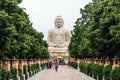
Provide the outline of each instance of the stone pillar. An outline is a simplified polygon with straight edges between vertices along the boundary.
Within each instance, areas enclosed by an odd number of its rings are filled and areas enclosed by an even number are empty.
[[[41,58],[40,61],[41,65],[43,62],[43,60]]]
[[[94,64],[98,64],[98,59],[97,56],[94,60]]]
[[[106,66],[110,64],[110,59],[107,57],[105,60],[105,65],[103,66]]]
[[[27,59],[23,59],[24,62],[23,69],[25,65],[26,67],[26,71],[27,73],[28,69]]]
[[[18,60],[14,57],[12,60],[12,67],[18,69]]]
[[[41,61],[37,60],[37,63],[40,64],[40,62]]]
[[[18,67],[22,70],[22,75],[23,73],[23,67],[24,63],[22,58],[21,60],[20,58]]]
[[[90,58],[88,58],[88,63],[90,63]]]
[[[35,64],[35,59],[32,59],[33,64]]]
[[[78,58],[76,62],[78,63],[79,66],[79,60]]]
[[[91,63],[94,63],[94,59],[92,57],[91,59]]]
[[[28,66],[26,65],[29,65],[27,63],[27,59],[23,59],[24,63],[24,65]]]
[[[27,61],[27,65],[30,66],[31,66],[31,60],[29,61]]]
[[[10,62],[8,58],[7,57],[2,60],[3,68],[4,70],[9,71],[10,71]]]
[[[116,56],[115,57],[113,60],[113,62],[112,69],[114,69],[115,67],[119,67],[119,62]]]
[[[30,71],[31,73],[31,60],[27,61],[28,68],[27,66],[28,70],[27,68],[28,72],[27,73],[29,79],[30,75],[31,77]]]
[[[86,64],[86,58],[83,59]]]
[[[40,60],[37,60],[37,62],[39,66],[39,72],[40,70]]]
[[[103,65],[104,65],[104,59],[100,58],[102,59],[99,59],[100,63],[98,64]]]
[[[84,58],[82,58],[81,57],[80,62],[85,62]]]
[[[88,63],[88,58],[86,58],[86,63]]]
[[[47,59],[45,59],[45,64],[47,61]]]
[[[17,69],[17,74],[16,74],[18,77],[18,64],[19,64],[18,60],[14,57],[11,61],[12,61],[12,67],[16,69]]]
[[[33,63],[33,59],[31,59],[30,62],[31,66]]]
[[[36,65],[38,63],[36,58],[35,63]]]

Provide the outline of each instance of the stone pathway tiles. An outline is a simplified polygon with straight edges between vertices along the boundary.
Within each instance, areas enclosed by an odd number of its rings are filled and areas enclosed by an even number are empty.
[[[26,80],[40,80],[39,77],[40,79],[41,75],[43,75],[46,70],[47,69],[44,70],[39,72],[33,76]]]
[[[67,66],[59,66],[57,73],[54,69],[49,69],[44,73],[45,74],[41,76],[39,80],[95,80],[83,74],[79,74],[81,73],[79,71]],[[87,77],[87,78],[86,79],[86,77]]]
[[[82,73],[77,70],[67,66],[59,66],[57,73],[54,69],[52,69],[44,70],[36,74],[32,77],[27,80],[96,80],[88,76],[83,73]]]

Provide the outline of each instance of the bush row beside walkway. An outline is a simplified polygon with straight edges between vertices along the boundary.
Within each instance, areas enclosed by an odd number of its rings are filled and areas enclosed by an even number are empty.
[[[98,80],[120,80],[120,67],[116,67],[113,69],[112,70],[112,65],[109,65],[105,66],[97,64],[91,63],[80,62],[79,65],[80,71],[92,77],[93,77]]]
[[[29,60],[23,59],[19,60],[15,58],[14,59],[10,59],[6,58],[1,61],[0,62],[0,80],[26,80],[30,77],[34,75],[40,71],[41,70],[45,69],[46,68],[46,64],[47,60],[39,60],[33,59]]]
[[[89,76],[90,76],[96,79],[97,80],[120,80],[120,69],[119,62],[116,57],[115,59],[114,57],[113,61],[111,60],[107,57],[106,59],[96,59],[98,58],[94,59],[87,59],[75,60],[71,60],[71,64],[70,64],[72,67],[77,69],[78,67],[80,70],[80,71],[88,75]],[[110,62],[111,61],[113,62]]]

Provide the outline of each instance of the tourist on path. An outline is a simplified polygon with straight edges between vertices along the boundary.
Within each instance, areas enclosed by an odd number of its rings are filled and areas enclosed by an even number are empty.
[[[70,67],[70,60],[69,58],[67,63],[68,67]]]
[[[47,69],[49,69],[49,61],[47,61]]]
[[[58,69],[58,63],[56,59],[55,64],[55,71],[59,70]]]

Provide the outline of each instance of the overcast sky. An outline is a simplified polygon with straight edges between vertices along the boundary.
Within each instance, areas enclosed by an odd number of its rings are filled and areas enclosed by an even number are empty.
[[[87,4],[92,1],[90,0],[23,0],[21,4],[20,3],[20,7],[25,8],[26,8],[26,11],[29,16],[30,20],[33,24],[34,29],[35,29],[39,32],[43,32],[44,36],[44,39],[47,40],[48,30],[49,30],[54,27],[55,27],[54,25],[54,21],[56,17],[56,16],[61,15],[63,17],[64,23],[64,28],[68,29],[70,31],[73,29],[74,23],[78,17],[79,18],[81,16],[80,13],[80,8],[82,8]]]

